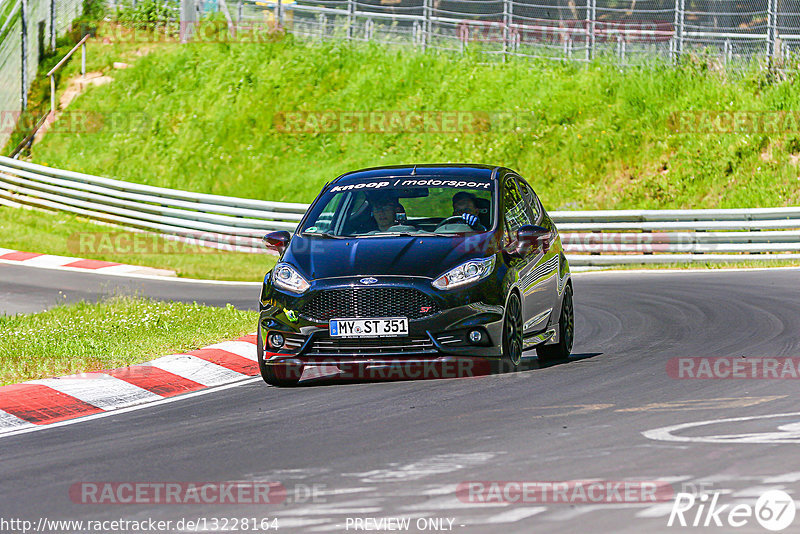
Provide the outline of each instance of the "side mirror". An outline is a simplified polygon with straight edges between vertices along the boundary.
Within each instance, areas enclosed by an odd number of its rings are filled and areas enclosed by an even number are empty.
[[[284,252],[288,246],[291,236],[288,231],[276,231],[265,235],[262,239],[265,246],[269,249],[275,249],[280,255]]]
[[[548,252],[551,244],[552,235],[551,231],[544,227],[532,225],[523,225],[518,229],[517,234],[518,251],[523,254],[527,253],[530,248],[538,248],[541,246],[543,253]]]

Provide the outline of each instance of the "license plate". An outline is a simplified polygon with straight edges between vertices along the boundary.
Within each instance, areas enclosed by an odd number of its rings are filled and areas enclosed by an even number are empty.
[[[346,337],[399,337],[408,335],[408,319],[404,317],[395,317],[397,318],[351,319],[331,319],[329,323],[330,336],[343,338]]]

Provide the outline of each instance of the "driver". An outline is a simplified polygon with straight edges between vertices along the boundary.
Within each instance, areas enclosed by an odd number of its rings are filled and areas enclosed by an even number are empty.
[[[464,221],[472,228],[477,231],[486,231],[478,217],[477,198],[474,194],[464,191],[462,191],[455,194],[452,199],[453,209],[453,216],[461,216]]]

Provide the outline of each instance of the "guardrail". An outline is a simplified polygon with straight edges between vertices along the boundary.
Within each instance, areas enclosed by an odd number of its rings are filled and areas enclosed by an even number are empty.
[[[275,230],[293,230],[307,208],[307,204],[264,201],[198,193],[138,184],[58,169],[0,156],[0,204],[15,206],[22,205],[73,213],[92,219],[125,227],[152,232],[201,245],[248,252],[264,252],[260,239],[264,233]],[[742,262],[752,260],[800,260],[800,207],[747,209],[558,211],[549,213],[558,225],[565,250],[573,266],[664,263]]]
[[[251,252],[264,252],[260,239],[264,233],[274,230],[293,230],[307,208],[305,204],[273,202],[197,193],[132,183],[52,168],[0,156],[0,204],[13,203],[54,210],[66,211],[100,221],[174,236],[205,245]]]

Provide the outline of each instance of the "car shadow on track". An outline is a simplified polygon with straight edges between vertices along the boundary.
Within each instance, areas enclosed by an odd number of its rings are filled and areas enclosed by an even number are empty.
[[[454,379],[465,378],[475,378],[511,372],[509,365],[497,360],[478,358],[453,359],[445,362],[409,362],[401,360],[392,363],[380,365],[350,364],[340,364],[309,368],[304,371],[298,387],[307,387],[328,386],[359,383]],[[596,351],[595,353],[577,353],[564,360],[545,363],[541,363],[534,355],[524,357],[516,372],[525,372],[557,366],[566,365],[604,354]]]
[[[538,358],[527,358],[522,361],[519,368],[519,371],[524,371],[547,368],[557,366],[568,364],[581,360],[590,359],[604,354],[600,352],[595,352],[591,353],[572,353],[568,359],[544,363],[540,362]]]

